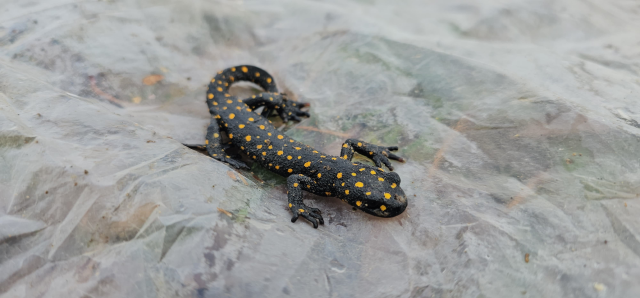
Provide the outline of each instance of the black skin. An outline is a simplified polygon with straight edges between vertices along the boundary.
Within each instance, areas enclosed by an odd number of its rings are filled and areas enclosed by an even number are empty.
[[[239,168],[250,169],[246,164],[227,155],[224,151],[228,144],[222,144],[220,134],[223,130],[229,137],[230,144],[239,148],[251,158],[271,171],[287,178],[289,208],[293,214],[291,221],[294,222],[301,216],[313,224],[315,229],[324,222],[319,209],[306,206],[302,198],[302,189],[320,196],[337,197],[358,209],[375,216],[384,217],[393,217],[402,213],[407,207],[407,199],[400,185],[401,179],[396,173],[383,171],[382,164],[393,170],[389,159],[405,161],[400,157],[390,153],[399,147],[384,147],[349,138],[343,145],[340,156],[326,155],[307,145],[297,142],[274,128],[267,118],[274,110],[285,123],[289,120],[299,121],[301,116],[309,117],[309,113],[299,110],[308,104],[287,100],[283,93],[278,93],[273,77],[265,71],[255,66],[243,65],[221,70],[210,83],[207,92],[207,102],[212,118],[207,131],[205,149],[211,157]],[[254,82],[266,91],[243,100],[229,94],[229,86],[238,81]],[[351,161],[355,151],[372,159],[376,165],[375,167]],[[252,111],[264,105],[263,113],[259,114]]]

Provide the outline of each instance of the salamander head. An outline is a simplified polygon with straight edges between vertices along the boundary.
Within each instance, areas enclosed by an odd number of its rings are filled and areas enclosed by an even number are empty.
[[[407,199],[400,185],[401,180],[397,173],[391,172],[385,172],[378,168],[359,164],[353,167],[348,173],[339,173],[335,185],[339,197],[358,209],[375,216],[384,217],[393,217],[403,213],[407,206]]]

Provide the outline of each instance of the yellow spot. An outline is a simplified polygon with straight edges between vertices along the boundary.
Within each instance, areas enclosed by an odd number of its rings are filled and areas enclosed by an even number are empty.
[[[373,151],[372,153],[370,150],[369,155],[373,155]]]
[[[255,75],[255,77],[260,77],[260,73],[258,72],[256,72]]]
[[[366,192],[366,195],[371,195],[371,192]]]
[[[305,167],[309,167],[311,164],[311,162],[309,161],[304,164]]]
[[[294,187],[298,187],[298,183],[294,183],[293,185]]]
[[[324,158],[327,156],[322,155],[319,157]]]
[[[314,150],[313,153],[320,153],[318,151]]]
[[[245,139],[247,140],[245,141],[251,141],[251,136],[249,135],[247,135]]]
[[[219,134],[218,133],[214,133],[213,137],[214,136],[216,138],[220,137],[219,136]]]
[[[241,68],[242,72],[246,72],[244,73],[248,72],[248,70],[246,66],[244,66]]]
[[[223,110],[226,110],[227,109],[226,105],[224,108],[223,106]]]
[[[274,167],[277,169],[279,169],[279,166],[277,165]]]
[[[271,78],[267,78],[266,82],[267,81],[269,83],[273,82],[272,81],[272,79]]]
[[[370,173],[373,175],[376,175],[376,172],[372,170]]]
[[[236,70],[236,68],[234,67],[230,69],[232,70],[230,71],[235,72]]]
[[[332,160],[337,160],[337,158],[333,157]]]
[[[341,185],[342,186],[346,185],[345,184],[344,181]]]
[[[217,102],[213,102],[214,107],[215,106],[219,104]]]
[[[292,159],[292,156],[287,156],[287,159],[290,160]]]
[[[242,146],[240,147],[242,151],[243,150],[246,149]]]
[[[325,192],[326,195],[329,196],[332,194],[329,192]]]
[[[256,159],[256,156],[255,155],[251,158]]]
[[[360,147],[362,146],[362,143],[358,142],[357,146]]]
[[[390,199],[391,198],[391,194],[387,193],[384,193],[385,200],[386,199]]]
[[[211,93],[209,93],[208,96],[209,99],[213,99],[214,97],[215,96]]]
[[[289,140],[291,144],[292,143],[295,141],[292,139]]]
[[[366,169],[364,168],[360,168],[359,171],[364,171]]]
[[[232,76],[229,77],[232,82],[234,81],[234,77]]]
[[[321,173],[318,173],[317,177],[320,178],[321,178]]]
[[[297,150],[301,150],[301,148],[299,147],[293,147]]]
[[[208,144],[209,142],[209,140],[205,140],[205,144]]]
[[[230,97],[232,95],[228,94],[225,94],[225,97]]]
[[[240,99],[236,100],[240,103],[242,103],[242,100]]]
[[[337,178],[342,178],[342,173],[338,173],[337,176]]]
[[[293,204],[289,203],[289,208],[293,207],[292,206],[292,205]]]
[[[232,112],[229,116],[230,119],[234,119],[235,118],[235,114],[233,113]]]
[[[343,159],[347,159],[347,155],[345,155],[344,154]]]
[[[365,185],[361,182],[357,182],[356,181],[355,186],[360,188],[364,186]]]
[[[383,211],[387,210],[386,209],[386,206],[382,205],[381,205],[380,209]]]
[[[378,177],[379,182],[380,181],[384,181],[384,178],[380,177]]]
[[[265,126],[263,125],[259,125],[260,130],[261,129],[265,129]]]
[[[236,107],[237,110],[241,110],[241,107],[239,106]]]
[[[265,156],[266,156],[266,152],[262,152],[262,155]]]
[[[283,139],[283,136],[282,135],[278,135],[277,138],[279,139]]]
[[[378,168],[379,171],[384,172],[384,170],[382,168]]]
[[[268,135],[269,136],[273,135],[269,132]]]
[[[299,213],[300,211],[301,213],[306,211],[303,209],[299,209]]]
[[[269,145],[268,149],[272,149],[272,145]]]
[[[361,201],[357,201],[356,204],[358,207],[362,205],[362,202]]]
[[[254,121],[254,118],[249,118],[248,120],[252,122]]]
[[[277,155],[282,155],[283,153],[283,151],[279,151],[278,150]]]
[[[241,129],[245,127],[245,125],[244,124],[240,124],[239,127]]]
[[[396,183],[392,183],[391,186],[391,188],[395,188],[397,186]]]
[[[301,159],[301,156],[298,156],[298,159]]]
[[[347,143],[343,144],[343,146],[341,147],[346,148],[349,146],[346,144]]]
[[[214,157],[218,156],[216,155],[218,154],[213,154]]]
[[[352,173],[352,176],[356,176],[356,173]]]
[[[349,194],[349,190],[347,190],[349,189],[345,190],[345,194],[349,195],[347,194]]]
[[[261,149],[262,147],[262,145],[257,145],[257,149]]]
[[[218,80],[218,84],[222,84],[222,81]]]
[[[233,138],[233,134],[229,133],[231,134],[228,134],[229,138],[232,139]]]
[[[247,108],[246,111],[250,112],[253,111],[249,108]]]
[[[292,173],[294,171],[292,169],[288,169],[288,173]]]
[[[234,101],[230,100],[225,101],[229,104],[234,103],[232,102]]]
[[[221,92],[224,90],[220,87],[219,87],[216,89],[220,92]]]

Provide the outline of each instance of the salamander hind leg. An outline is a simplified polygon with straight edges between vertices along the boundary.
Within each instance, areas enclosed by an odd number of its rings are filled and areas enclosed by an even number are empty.
[[[301,108],[308,106],[310,104],[306,103],[293,101],[287,99],[285,94],[274,92],[264,92],[246,99],[242,101],[252,109],[256,109],[261,106],[264,106],[264,111],[260,114],[264,117],[269,117],[273,111],[276,111],[277,113],[285,123],[290,120],[301,121],[300,117],[310,117],[309,113],[301,110]]]
[[[342,148],[340,156],[345,159],[351,160],[355,151],[373,160],[376,166],[379,167],[383,164],[393,171],[393,168],[389,160],[390,159],[404,162],[405,160],[401,157],[390,152],[393,151],[397,151],[399,147],[395,146],[385,147],[371,144],[360,140],[352,139],[348,139],[342,146]]]
[[[207,129],[207,133],[205,143],[205,148],[208,154],[213,158],[222,162],[225,162],[237,168],[250,169],[244,162],[237,160],[232,158],[224,152],[223,144],[221,142],[221,138],[218,123],[213,117],[210,124]]]
[[[311,184],[314,181],[310,178],[300,174],[301,175],[292,175],[287,178],[288,197],[289,207],[293,215],[291,222],[296,222],[299,216],[301,216],[313,224],[314,228],[318,228],[318,223],[323,225],[324,221],[321,215],[321,211],[319,209],[306,206],[302,199],[302,193],[303,185]]]

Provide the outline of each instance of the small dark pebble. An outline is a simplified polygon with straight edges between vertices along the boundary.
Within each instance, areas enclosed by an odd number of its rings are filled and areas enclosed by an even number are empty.
[[[86,170],[84,170],[84,174],[87,175],[89,172]]]

